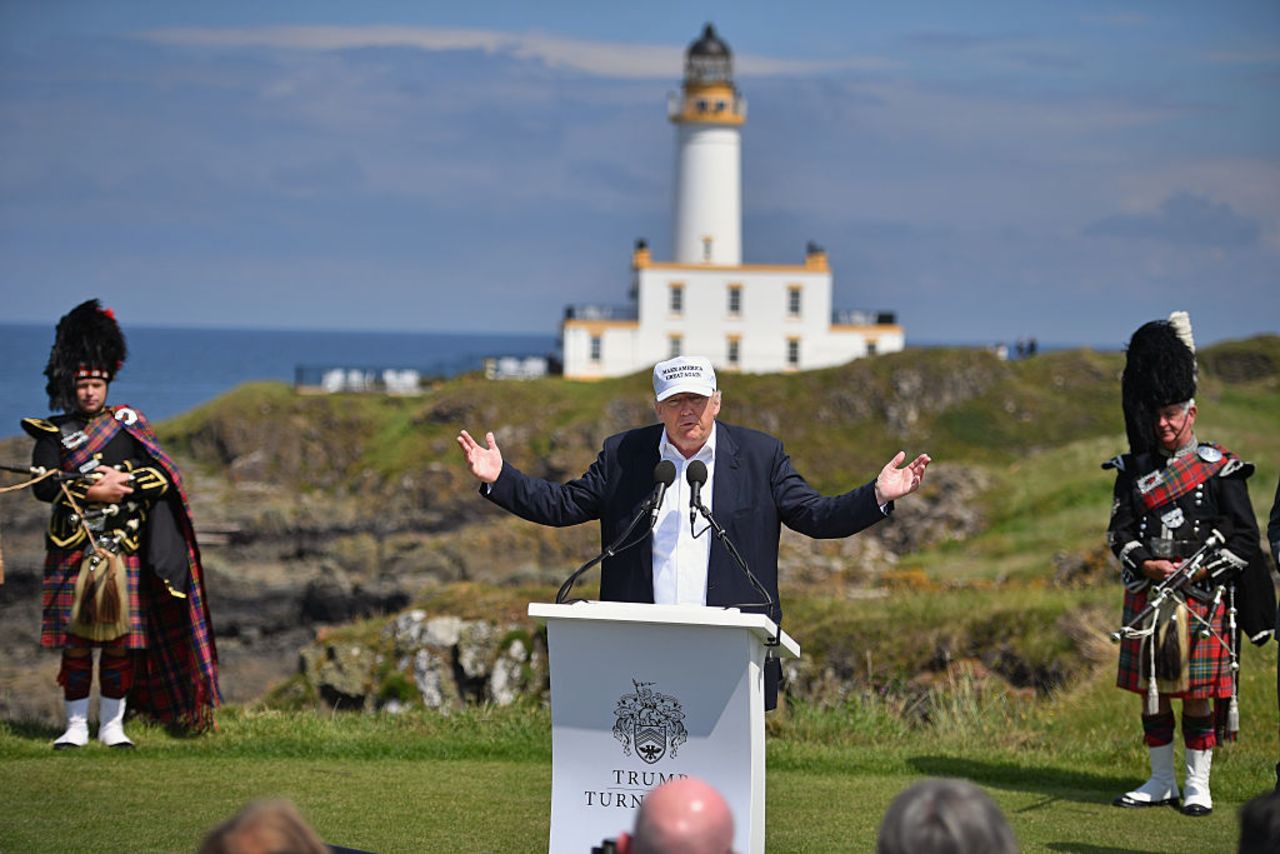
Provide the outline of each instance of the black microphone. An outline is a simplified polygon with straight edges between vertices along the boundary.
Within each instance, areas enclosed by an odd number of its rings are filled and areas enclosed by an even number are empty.
[[[721,543],[724,549],[741,569],[755,590],[761,594],[763,601],[759,603],[750,603],[751,607],[763,606],[767,609],[766,614],[778,624],[779,618],[775,616],[776,604],[771,595],[756,577],[729,538],[726,531],[716,522],[710,510],[703,505],[700,498],[700,490],[709,477],[706,465],[701,460],[692,460],[686,468],[686,478],[691,487],[690,510],[690,525],[693,530],[699,511],[706,518],[707,526],[702,533],[710,530]],[[778,642],[774,637],[773,646]]]
[[[700,490],[707,480],[708,476],[708,471],[705,464],[699,460],[694,460],[686,467],[686,479],[691,488],[690,509],[690,524],[691,530],[695,527],[697,510],[703,506],[700,497]]]
[[[669,461],[660,461],[653,472],[656,485],[654,493],[650,500],[643,503],[622,533],[598,555],[574,571],[561,586],[555,600],[556,604],[564,604],[576,580],[589,569],[602,561],[637,545],[650,535],[648,532],[627,542],[632,533],[647,516],[650,521],[650,531],[656,521],[657,514],[665,495],[665,491],[675,479],[676,471],[674,464]]]
[[[676,469],[674,463],[669,460],[661,460],[655,467],[654,471],[655,489],[650,501],[650,513],[649,526],[651,530],[656,526],[661,507],[664,500],[666,491],[674,481],[676,477]]]

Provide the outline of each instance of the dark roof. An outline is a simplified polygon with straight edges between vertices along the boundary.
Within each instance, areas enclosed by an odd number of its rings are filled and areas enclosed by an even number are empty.
[[[720,39],[711,23],[707,23],[700,38],[689,46],[687,53],[688,57],[722,57],[727,58],[731,57],[731,52],[727,44]]]

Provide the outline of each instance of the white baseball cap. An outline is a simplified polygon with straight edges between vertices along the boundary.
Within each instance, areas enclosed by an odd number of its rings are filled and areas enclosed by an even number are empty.
[[[655,365],[653,373],[653,385],[656,400],[660,402],[676,394],[689,393],[705,397],[711,397],[717,389],[715,373],[710,360],[704,357],[678,356]]]

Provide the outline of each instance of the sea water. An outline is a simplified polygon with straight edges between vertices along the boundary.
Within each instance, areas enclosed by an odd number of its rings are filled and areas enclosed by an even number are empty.
[[[135,405],[154,421],[177,415],[249,381],[274,380],[292,383],[299,368],[335,367],[412,369],[424,376],[452,376],[481,368],[484,357],[547,355],[555,349],[555,338],[551,335],[249,330],[241,329],[190,329],[128,326],[125,330],[130,358],[110,388],[109,402]],[[54,337],[54,326],[0,324],[0,438],[20,434],[20,418],[49,415],[43,372]]]

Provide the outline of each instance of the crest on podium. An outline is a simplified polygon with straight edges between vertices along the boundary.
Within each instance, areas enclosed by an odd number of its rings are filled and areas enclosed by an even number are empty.
[[[633,752],[647,764],[655,764],[668,754],[675,758],[680,746],[687,741],[688,735],[683,722],[685,715],[680,701],[673,696],[657,692],[651,687],[656,683],[633,680],[634,692],[622,695],[616,703],[613,735],[623,746],[623,756],[631,756]]]

